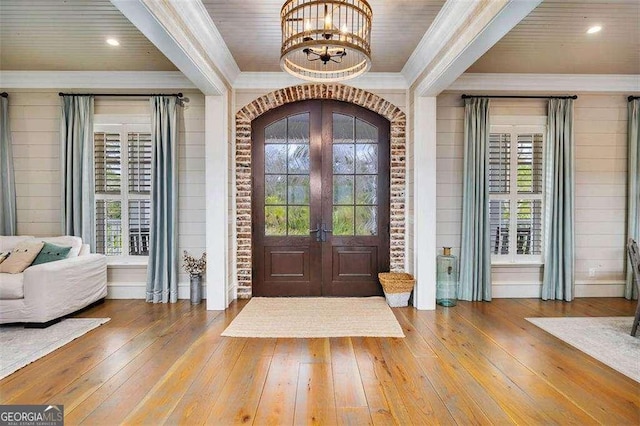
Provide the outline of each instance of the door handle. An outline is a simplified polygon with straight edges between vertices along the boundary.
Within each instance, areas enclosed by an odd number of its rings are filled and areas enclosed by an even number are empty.
[[[326,234],[328,233],[332,233],[332,230],[330,229],[326,229],[324,223],[322,226],[321,232],[322,230],[322,242],[326,242],[327,241],[327,237]]]
[[[316,241],[318,242],[322,242],[322,234],[323,228],[322,230],[319,222],[316,227],[316,229],[308,229],[309,233],[316,233]]]

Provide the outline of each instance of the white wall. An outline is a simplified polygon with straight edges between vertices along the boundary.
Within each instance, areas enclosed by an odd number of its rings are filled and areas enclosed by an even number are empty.
[[[61,196],[59,128],[60,124],[60,99],[57,91],[9,91],[9,111],[12,134],[16,183],[18,234],[48,236],[62,234],[60,204]],[[193,255],[199,256],[205,249],[205,171],[204,148],[204,96],[198,91],[185,91],[185,96],[189,98],[180,121],[179,142],[179,225],[179,252],[186,250]],[[108,268],[109,297],[128,298],[145,296],[146,267],[137,265],[113,265]],[[147,99],[133,98],[106,98],[98,97],[95,101],[95,114],[149,116],[149,105]],[[179,282],[179,293],[181,298],[189,298],[189,276],[180,269]]]
[[[576,182],[576,297],[605,296],[618,297],[623,295],[626,192],[626,147],[627,105],[626,96],[622,94],[582,95],[578,93],[579,98],[575,102]],[[459,93],[445,93],[437,98],[437,247],[452,246],[455,254],[459,255],[462,197],[463,137],[464,106]],[[509,266],[492,268],[493,297],[539,297],[542,275],[542,267],[528,267]],[[507,100],[492,99],[490,114],[494,116],[515,115],[546,116],[546,100],[511,99]],[[588,271],[595,268],[595,276],[590,277]]]

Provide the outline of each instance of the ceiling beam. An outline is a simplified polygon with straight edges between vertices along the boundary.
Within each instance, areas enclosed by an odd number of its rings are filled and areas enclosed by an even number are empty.
[[[7,89],[108,89],[144,89],[165,90],[178,89],[182,90],[189,89],[196,89],[193,83],[180,71],[0,71],[0,80],[2,88]]]
[[[206,95],[220,95],[230,88],[240,71],[216,27],[201,1],[159,0],[110,0],[114,5],[188,78]]]
[[[403,69],[402,73],[418,96],[434,96],[446,89],[469,67],[536,7],[543,0],[514,0],[470,1],[448,0],[445,4]]]
[[[236,80],[234,81],[233,88],[238,90],[247,89],[277,89],[302,84],[307,84],[310,82],[298,78],[285,72],[241,72]],[[350,86],[367,90],[406,90],[408,86],[403,75],[399,73],[384,73],[368,72],[363,75],[343,83]]]

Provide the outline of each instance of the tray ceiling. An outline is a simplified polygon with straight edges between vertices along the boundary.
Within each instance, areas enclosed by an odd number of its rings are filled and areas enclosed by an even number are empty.
[[[241,71],[280,71],[279,63],[281,38],[280,13],[284,0],[264,0],[258,1],[236,0],[203,0],[203,3],[230,50]],[[368,0],[373,12],[372,35],[372,72],[399,72],[425,33],[444,3],[444,0]]]
[[[490,73],[628,74],[640,74],[640,0],[578,1],[556,0],[545,0],[532,12],[467,70],[467,72]],[[602,30],[595,34],[586,34],[587,29],[594,25],[602,25]]]
[[[177,69],[156,47],[107,0],[0,0],[0,70],[103,71],[172,71]],[[121,46],[115,47],[107,45],[105,41],[109,36],[119,40]]]

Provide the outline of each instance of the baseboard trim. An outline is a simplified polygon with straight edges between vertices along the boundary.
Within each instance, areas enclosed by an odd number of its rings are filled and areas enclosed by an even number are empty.
[[[146,283],[107,283],[107,299],[146,299]],[[178,299],[190,299],[190,283],[178,283]],[[202,287],[202,295],[203,299],[206,299],[206,283]]]

